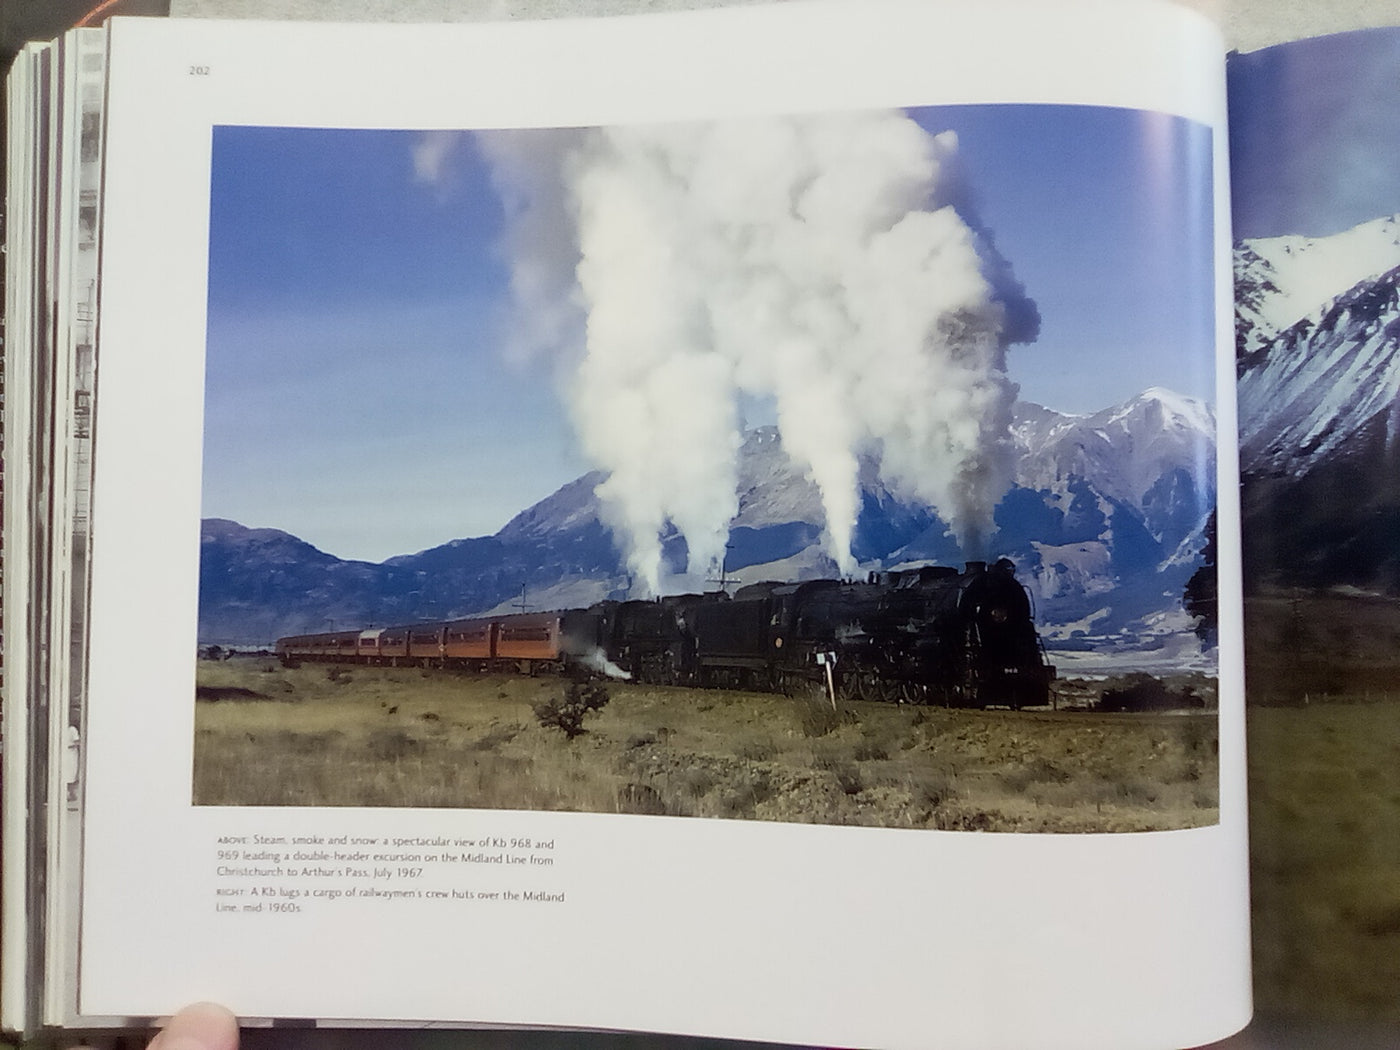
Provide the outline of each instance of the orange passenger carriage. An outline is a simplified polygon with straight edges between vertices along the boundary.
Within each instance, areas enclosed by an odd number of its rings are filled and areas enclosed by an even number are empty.
[[[406,665],[409,660],[409,647],[410,629],[406,627],[391,627],[380,630],[378,641],[378,654],[379,662],[395,666]]]
[[[444,659],[445,649],[443,639],[445,625],[438,623],[413,626],[409,628],[408,647],[408,656],[411,662],[425,665],[439,663]]]
[[[496,643],[496,657],[498,661],[515,662],[523,673],[529,673],[537,662],[554,663],[563,660],[559,613],[544,614],[521,614],[504,617],[499,621]]]
[[[314,660],[353,660],[356,656],[358,640],[361,632],[357,630],[284,637],[278,640],[276,647],[277,654],[284,662],[307,659]]]
[[[476,666],[483,666],[495,657],[496,621],[488,619],[474,618],[448,622],[443,627],[443,657],[449,664],[463,662]]]
[[[354,658],[357,649],[360,631],[342,631],[326,636],[329,640],[329,647],[326,655],[332,659],[341,659]]]

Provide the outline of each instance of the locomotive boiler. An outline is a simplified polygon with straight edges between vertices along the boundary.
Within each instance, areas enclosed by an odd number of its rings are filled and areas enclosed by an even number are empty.
[[[696,669],[701,681],[791,690],[797,683],[828,679],[842,698],[967,706],[1006,705],[1014,708],[1047,704],[1054,668],[1047,663],[1032,620],[1029,598],[1006,560],[989,569],[983,562],[970,563],[964,571],[934,566],[871,574],[865,582],[817,580],[791,584],[763,583],[741,588],[728,603],[699,607],[694,618]]]
[[[938,565],[871,573],[865,581],[827,579],[749,584],[731,596],[723,592],[675,595],[652,600],[604,601],[582,609],[467,618],[443,622],[281,638],[276,645],[282,659],[435,666],[531,673],[544,669],[604,674],[664,685],[723,686],[791,692],[816,685],[831,686],[841,698],[959,706],[1034,706],[1047,704],[1054,674],[1034,626],[1030,600],[1007,559],[992,565],[970,562],[963,571]]]

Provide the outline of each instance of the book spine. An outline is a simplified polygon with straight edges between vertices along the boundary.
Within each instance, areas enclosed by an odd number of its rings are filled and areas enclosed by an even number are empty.
[[[4,407],[4,568],[3,589],[4,877],[0,915],[0,1026],[24,1033],[74,1016],[81,844],[80,746],[84,719],[87,573],[90,520],[92,405],[94,392],[105,31],[76,29],[54,46],[31,46],[19,58],[6,86],[12,120],[8,135],[5,379],[10,397]]]
[[[35,681],[32,667],[34,610],[30,579],[34,564],[31,525],[37,467],[33,444],[38,406],[42,404],[42,362],[45,339],[47,196],[49,47],[31,45],[18,57],[7,82],[9,122],[7,187],[4,480],[3,674],[4,808],[3,831],[4,874],[0,894],[0,942],[0,1021],[7,1030],[28,1031],[35,1024],[32,989],[38,985],[34,970],[35,918],[31,906],[41,874],[33,864],[38,846],[30,814],[33,803],[30,774],[36,758],[32,709]]]
[[[49,765],[47,938],[49,947],[44,1010],[45,1023],[65,1024],[76,1015],[82,824],[82,756],[86,716],[88,573],[91,527],[93,414],[96,384],[97,306],[99,279],[102,151],[106,56],[106,30],[82,29],[69,32],[60,45],[61,82],[60,125],[64,130],[55,160],[61,186],[57,211],[56,282],[59,292],[54,311],[53,490],[48,642],[52,696],[48,711]]]

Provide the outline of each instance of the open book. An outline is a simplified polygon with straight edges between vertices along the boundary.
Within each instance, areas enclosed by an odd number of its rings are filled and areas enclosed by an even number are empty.
[[[3,1023],[9,1028],[122,1024],[211,998],[250,1018],[639,1030],[842,1045],[1194,1045],[1230,1034],[1250,1016],[1241,572],[1225,54],[1209,21],[1170,5],[797,3],[639,17],[431,27],[119,20],[24,53],[10,78],[5,437]],[[1261,282],[1251,365],[1292,324]]]

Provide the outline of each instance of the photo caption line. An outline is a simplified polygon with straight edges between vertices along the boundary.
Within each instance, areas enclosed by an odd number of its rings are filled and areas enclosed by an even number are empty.
[[[216,913],[231,915],[304,914],[335,902],[417,901],[432,904],[566,904],[566,891],[511,878],[531,874],[558,874],[559,862],[555,840],[529,836],[478,836],[267,835],[253,834],[215,836],[213,854],[213,903]]]

